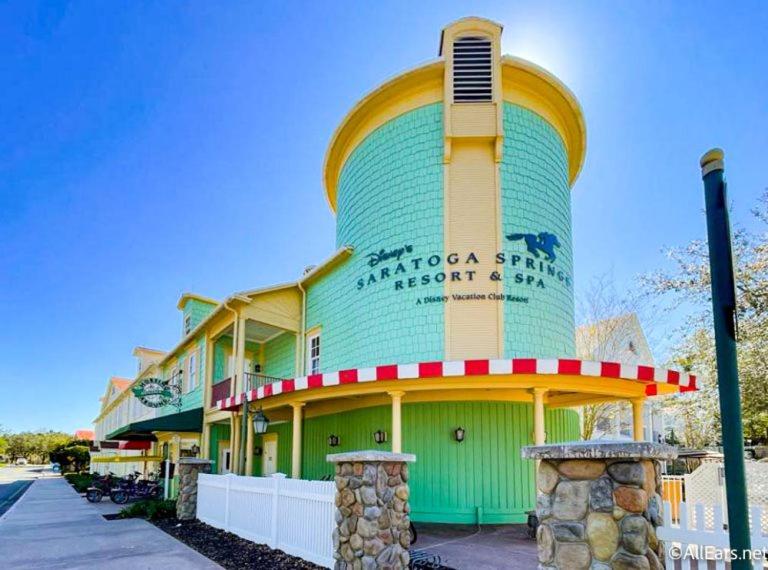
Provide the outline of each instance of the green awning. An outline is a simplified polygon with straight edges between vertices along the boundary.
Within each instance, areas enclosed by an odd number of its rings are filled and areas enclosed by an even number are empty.
[[[157,441],[154,432],[202,432],[203,418],[203,408],[196,408],[191,410],[133,423],[124,426],[108,434],[105,439],[112,440],[123,440],[134,441],[138,440],[151,441]]]

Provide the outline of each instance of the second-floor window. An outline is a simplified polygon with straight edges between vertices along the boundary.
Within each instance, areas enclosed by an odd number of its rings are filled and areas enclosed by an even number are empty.
[[[307,337],[307,374],[318,374],[320,371],[320,356],[321,352],[320,343],[320,333],[318,332]]]
[[[193,352],[188,358],[187,387],[187,391],[192,391],[197,388],[198,378],[198,372],[197,368],[198,364],[197,359],[197,353]]]

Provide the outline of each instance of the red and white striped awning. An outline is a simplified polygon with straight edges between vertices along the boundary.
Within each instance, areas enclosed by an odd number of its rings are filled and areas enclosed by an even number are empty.
[[[255,401],[287,393],[341,385],[379,381],[412,380],[446,377],[510,375],[555,375],[627,380],[641,382],[645,385],[645,394],[650,397],[658,394],[658,384],[677,385],[679,393],[697,390],[696,376],[676,371],[647,366],[605,362],[586,361],[574,359],[548,359],[516,358],[511,359],[497,359],[425,362],[410,364],[396,364],[345,370],[276,381],[254,390],[216,401],[216,407],[221,410],[232,410],[242,405],[244,401]]]

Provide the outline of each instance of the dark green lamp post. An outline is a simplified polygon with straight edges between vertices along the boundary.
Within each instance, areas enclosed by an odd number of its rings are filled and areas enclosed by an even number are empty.
[[[716,355],[724,456],[730,546],[738,558],[730,563],[733,570],[749,570],[753,564],[742,554],[751,549],[750,542],[747,490],[744,461],[743,432],[737,362],[736,337],[737,332],[736,311],[737,302],[734,276],[730,226],[724,173],[723,150],[713,148],[700,159],[705,195],[714,325],[716,346]]]

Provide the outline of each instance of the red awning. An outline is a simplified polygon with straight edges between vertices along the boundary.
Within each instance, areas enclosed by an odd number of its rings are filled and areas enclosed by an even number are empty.
[[[118,449],[125,450],[150,450],[152,442],[148,441],[137,441],[120,441],[119,444]]]

